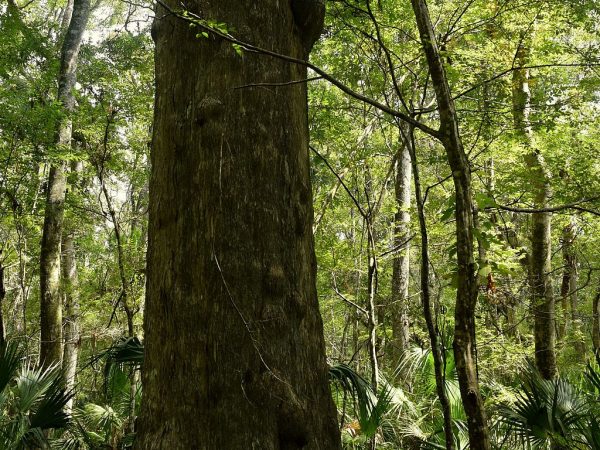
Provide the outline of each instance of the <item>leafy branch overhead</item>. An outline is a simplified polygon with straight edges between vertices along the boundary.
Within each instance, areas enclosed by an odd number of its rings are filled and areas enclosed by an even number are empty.
[[[210,1],[8,0],[0,7],[0,449],[309,449],[336,450],[445,449],[587,450],[600,448],[600,178],[600,5],[597,1],[535,0],[316,0]]]

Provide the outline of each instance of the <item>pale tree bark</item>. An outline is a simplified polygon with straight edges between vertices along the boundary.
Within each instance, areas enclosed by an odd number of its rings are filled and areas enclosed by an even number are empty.
[[[144,329],[146,356],[142,377],[144,388],[136,449],[264,449],[341,449],[340,436],[328,383],[322,323],[317,300],[315,279],[316,265],[312,232],[312,197],[309,168],[306,84],[299,83],[265,89],[247,86],[259,82],[286,82],[306,79],[306,69],[250,51],[239,55],[230,43],[216,37],[196,38],[198,30],[158,6],[152,31],[155,40],[156,88],[150,191],[149,241]],[[305,59],[320,31],[324,10],[320,1],[295,2],[236,0],[192,0],[185,5],[204,20],[222,22],[240,38],[287,55]],[[175,10],[181,3],[176,0],[166,2]]]
[[[551,270],[551,213],[547,212],[532,213],[529,258],[529,277],[531,302],[534,318],[535,359],[537,368],[544,378],[551,379],[555,377],[557,372],[555,349],[556,332],[555,327],[555,302],[550,274]],[[548,207],[550,196],[550,177],[543,156],[533,143],[533,134],[530,121],[531,95],[528,69],[513,70],[513,110],[515,129],[526,151],[525,162],[531,174],[530,183],[535,208],[539,209]],[[517,66],[524,67],[529,64],[530,56],[528,45],[528,36],[523,36],[519,45],[515,60]]]
[[[393,338],[391,346],[393,362],[397,363],[401,355],[408,347],[410,340],[409,297],[410,261],[410,219],[412,168],[410,153],[407,143],[403,142],[398,152],[395,181],[395,194],[397,211],[394,218],[394,232],[393,247],[398,249],[393,261],[392,284],[392,326]]]
[[[80,314],[78,278],[74,240],[73,232],[63,235],[62,244],[62,290],[64,297],[64,317],[63,315],[64,333],[63,374],[66,389],[71,391],[74,387],[80,344],[79,316]],[[65,405],[65,409],[69,414],[72,410],[73,398]]]
[[[66,190],[66,168],[63,162],[51,163],[48,177],[44,223],[42,237],[40,263],[40,313],[41,329],[40,364],[44,366],[61,363],[63,351],[62,346],[62,309],[60,291],[60,277],[61,240],[63,229],[63,219]],[[89,12],[89,0],[74,0],[71,20],[62,45],[59,79],[58,99],[62,104],[67,115],[60,123],[57,135],[56,146],[70,147],[72,135],[72,124],[69,115],[74,111],[76,106],[73,91],[76,81],[76,73],[78,56],[83,34],[87,23]]]
[[[60,22],[61,24],[60,29],[64,31],[68,30],[69,25],[71,21],[73,11],[74,1],[75,0],[67,0],[67,3],[64,8],[61,12],[60,18]]]
[[[491,446],[485,410],[479,387],[477,370],[476,351],[475,311],[478,295],[478,288],[474,255],[473,218],[473,204],[470,167],[459,132],[459,125],[454,103],[437,43],[426,2],[422,0],[411,0],[412,6],[435,92],[440,119],[439,137],[446,151],[454,182],[456,206],[455,211],[457,247],[457,293],[455,309],[454,354],[462,401],[467,417],[470,448],[489,450]]]

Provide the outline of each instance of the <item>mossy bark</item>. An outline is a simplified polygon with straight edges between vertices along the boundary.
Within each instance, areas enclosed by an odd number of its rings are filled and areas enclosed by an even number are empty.
[[[555,377],[557,372],[555,348],[556,335],[555,324],[555,302],[550,274],[552,253],[551,242],[551,212],[537,212],[532,214],[531,221],[530,247],[528,256],[529,270],[530,298],[534,316],[535,359],[537,368],[544,378],[551,379]],[[551,194],[550,187],[550,176],[542,153],[535,147],[530,119],[531,107],[531,95],[528,69],[518,69],[513,72],[513,114],[516,133],[525,150],[525,163],[529,170],[531,178],[531,189],[535,208],[542,209],[548,206]],[[530,62],[529,46],[530,36],[523,36],[516,57],[516,62],[519,67],[526,67]]]
[[[340,449],[340,438],[328,383],[322,323],[316,293],[316,265],[312,232],[312,197],[309,170],[306,84],[266,87],[249,84],[289,82],[306,78],[306,68],[247,51],[239,55],[229,42],[213,37],[196,37],[198,30],[158,6],[153,31],[155,41],[156,91],[150,190],[149,241],[144,331],[146,356],[142,379],[144,388],[136,449]],[[190,11],[205,20],[223,23],[240,39],[296,58],[305,58],[314,39],[296,21],[289,1],[194,0],[186,3]],[[322,21],[322,3],[313,2],[318,11]],[[167,4],[176,10],[181,3],[171,0]]]
[[[398,253],[394,256],[392,279],[392,329],[393,333],[392,350],[393,363],[397,364],[400,356],[408,347],[410,341],[409,294],[410,264],[410,219],[412,170],[410,154],[408,146],[409,142],[401,145],[398,155],[395,182],[395,194],[397,211],[394,218],[394,247]]]
[[[40,356],[40,364],[44,366],[61,363],[63,354],[62,320],[62,302],[60,291],[61,268],[61,242],[63,230],[63,220],[67,181],[66,176],[66,167],[64,162],[53,162],[50,166],[46,194],[46,200],[40,259],[40,327],[41,331]],[[76,81],[78,55],[89,14],[90,0],[74,0],[71,18],[61,49],[61,62],[59,76],[58,99],[62,104],[67,115],[59,124],[56,141],[57,147],[70,147],[72,135],[72,123],[69,115],[75,110],[76,104],[73,92]]]

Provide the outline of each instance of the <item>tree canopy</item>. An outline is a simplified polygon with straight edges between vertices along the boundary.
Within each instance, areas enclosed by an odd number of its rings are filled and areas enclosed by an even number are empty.
[[[248,413],[248,426],[230,446],[240,447],[259,419],[251,410],[274,413],[280,448],[416,449],[511,448],[581,449],[600,447],[600,2],[553,0],[328,0],[247,2],[86,0],[6,0],[0,12],[0,448],[150,448],[154,439],[144,434],[152,422],[144,400],[167,405],[170,380],[191,404],[197,400],[224,420],[201,425],[222,428]],[[337,429],[326,426],[329,415],[337,420]],[[198,330],[190,339],[178,332]]]

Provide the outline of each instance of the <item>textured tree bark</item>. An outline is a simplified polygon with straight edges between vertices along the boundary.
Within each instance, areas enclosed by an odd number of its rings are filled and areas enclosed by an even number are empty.
[[[469,435],[470,448],[489,450],[491,447],[487,422],[483,401],[479,389],[476,356],[475,310],[478,294],[478,289],[474,258],[473,219],[473,202],[471,188],[471,179],[469,162],[465,153],[459,131],[457,115],[426,3],[424,0],[411,0],[412,5],[434,88],[440,117],[440,139],[446,151],[447,157],[452,173],[455,189],[456,207],[455,211],[457,246],[457,294],[455,310],[454,353],[462,401],[466,412]]]
[[[392,324],[393,340],[391,345],[393,362],[397,363],[400,356],[408,347],[410,339],[410,330],[409,309],[410,247],[409,237],[410,233],[410,216],[412,169],[410,153],[407,143],[403,143],[399,151],[396,169],[395,190],[397,209],[394,220],[394,248],[402,246],[394,258],[392,277],[392,300],[394,304],[392,311]]]
[[[74,389],[80,342],[79,317],[80,313],[79,300],[78,275],[77,271],[75,247],[73,233],[64,234],[62,241],[62,290],[64,297],[64,307],[65,313],[63,319],[64,331],[63,374],[66,390]],[[65,409],[69,414],[72,410],[73,398],[66,405]]]
[[[312,198],[309,169],[306,85],[300,84],[268,88],[240,87],[259,82],[283,82],[307,78],[305,68],[251,52],[238,55],[232,45],[217,38],[195,38],[198,31],[158,6],[152,33],[155,40],[156,92],[151,174],[147,290],[144,325],[146,356],[142,379],[144,390],[136,449],[264,449],[340,449],[340,440],[335,411],[328,384],[322,324],[315,287],[316,264],[312,234]],[[290,2],[241,0],[196,0],[186,3],[191,12],[205,20],[220,22],[242,40],[304,59],[318,34],[293,12]],[[321,2],[303,2],[314,9],[306,12],[321,24],[324,10]],[[178,8],[178,0],[168,0],[169,7]]]
[[[556,332],[555,327],[555,302],[550,274],[551,270],[551,212],[532,213],[529,259],[529,276],[531,301],[534,317],[535,358],[537,368],[545,379],[553,379],[557,373],[555,349]],[[533,194],[535,208],[544,208],[548,206],[550,195],[550,180],[543,156],[533,145],[530,118],[530,103],[531,97],[528,68],[513,71],[513,111],[515,128],[527,152],[525,162],[531,173],[531,189]],[[526,44],[527,39],[522,39],[516,58],[516,64],[521,67],[526,66],[529,62],[529,50]]]
[[[59,290],[61,273],[60,266],[64,206],[66,191],[65,163],[60,162],[51,164],[48,178],[45,213],[41,247],[40,266],[40,311],[41,329],[40,364],[44,366],[61,363],[63,354],[62,337],[62,311],[61,298]],[[74,0],[71,20],[63,42],[61,53],[61,63],[59,77],[58,98],[68,115],[75,110],[75,99],[72,92],[76,82],[76,73],[79,50],[89,14],[90,0]],[[72,134],[72,122],[67,116],[60,124],[56,142],[57,146],[70,146]]]

